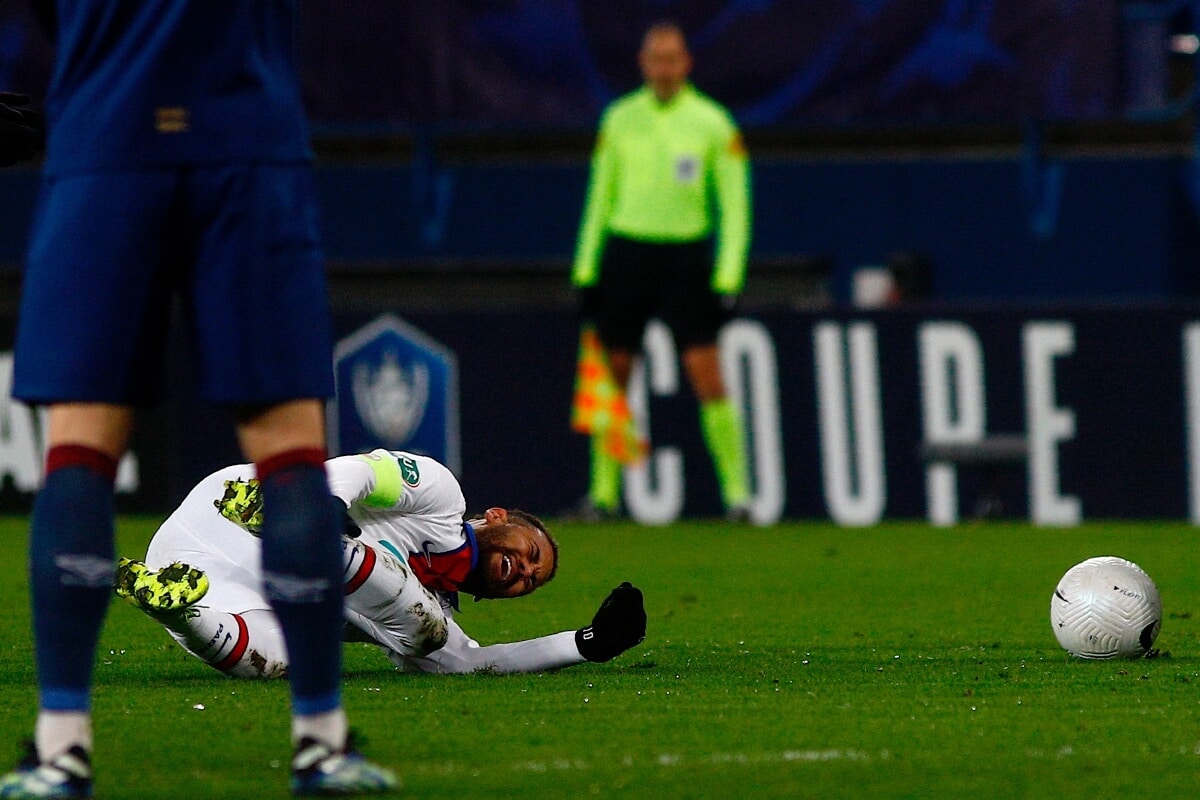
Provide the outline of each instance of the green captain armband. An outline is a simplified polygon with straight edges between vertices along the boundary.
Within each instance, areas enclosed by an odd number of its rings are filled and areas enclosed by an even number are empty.
[[[371,467],[376,476],[375,486],[371,493],[360,502],[367,506],[381,508],[389,508],[395,506],[403,494],[404,482],[399,461],[392,454],[382,455],[377,452],[358,455]]]

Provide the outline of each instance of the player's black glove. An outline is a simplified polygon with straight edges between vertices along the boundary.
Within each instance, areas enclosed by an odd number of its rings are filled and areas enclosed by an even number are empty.
[[[624,582],[610,593],[594,616],[591,625],[576,631],[575,640],[580,654],[590,662],[607,662],[643,641],[645,637],[647,620],[641,591],[628,582]]]
[[[331,503],[339,528],[340,533],[345,536],[352,539],[358,538],[361,534],[361,529],[350,515],[349,510],[344,502],[335,495],[331,495]]]
[[[41,146],[44,126],[42,113],[30,107],[30,98],[24,95],[7,92],[0,92],[0,167],[10,166],[20,160],[31,158]]]

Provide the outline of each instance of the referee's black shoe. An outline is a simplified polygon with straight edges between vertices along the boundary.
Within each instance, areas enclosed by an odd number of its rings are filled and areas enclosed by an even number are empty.
[[[581,500],[563,512],[560,517],[563,521],[572,522],[595,523],[618,520],[622,517],[618,510],[596,505],[590,496],[584,496]]]
[[[725,517],[726,521],[735,524],[750,524],[753,522],[750,510],[747,506],[740,505],[736,506],[732,506],[726,510]]]

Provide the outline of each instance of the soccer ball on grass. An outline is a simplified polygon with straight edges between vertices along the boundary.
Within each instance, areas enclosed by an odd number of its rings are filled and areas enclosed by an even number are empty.
[[[1050,616],[1056,639],[1071,655],[1087,659],[1135,658],[1149,654],[1161,628],[1162,608],[1160,596],[1152,579],[1136,564],[1123,558],[1105,556],[1087,559],[1065,572],[1051,598]]]

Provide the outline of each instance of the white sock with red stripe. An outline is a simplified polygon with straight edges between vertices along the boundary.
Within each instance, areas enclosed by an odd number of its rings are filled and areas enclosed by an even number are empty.
[[[264,609],[233,613],[198,605],[176,615],[157,615],[161,622],[189,652],[215,668],[237,677],[258,678],[283,676],[287,665],[287,651],[278,619],[271,611]],[[402,571],[376,569],[378,557],[374,549],[357,540],[343,539],[343,582],[348,599],[353,596],[376,609],[386,597],[394,599],[408,578]]]
[[[270,611],[265,609],[234,613],[225,612],[202,606],[194,606],[185,612],[162,621],[175,638],[191,653],[213,667],[236,677],[255,678],[279,677],[285,674],[287,662],[287,652],[278,618]]]
[[[343,574],[344,591],[347,596],[351,595],[363,586],[374,572],[377,560],[377,555],[375,550],[361,541],[343,538],[342,543],[342,551],[344,567]]]

